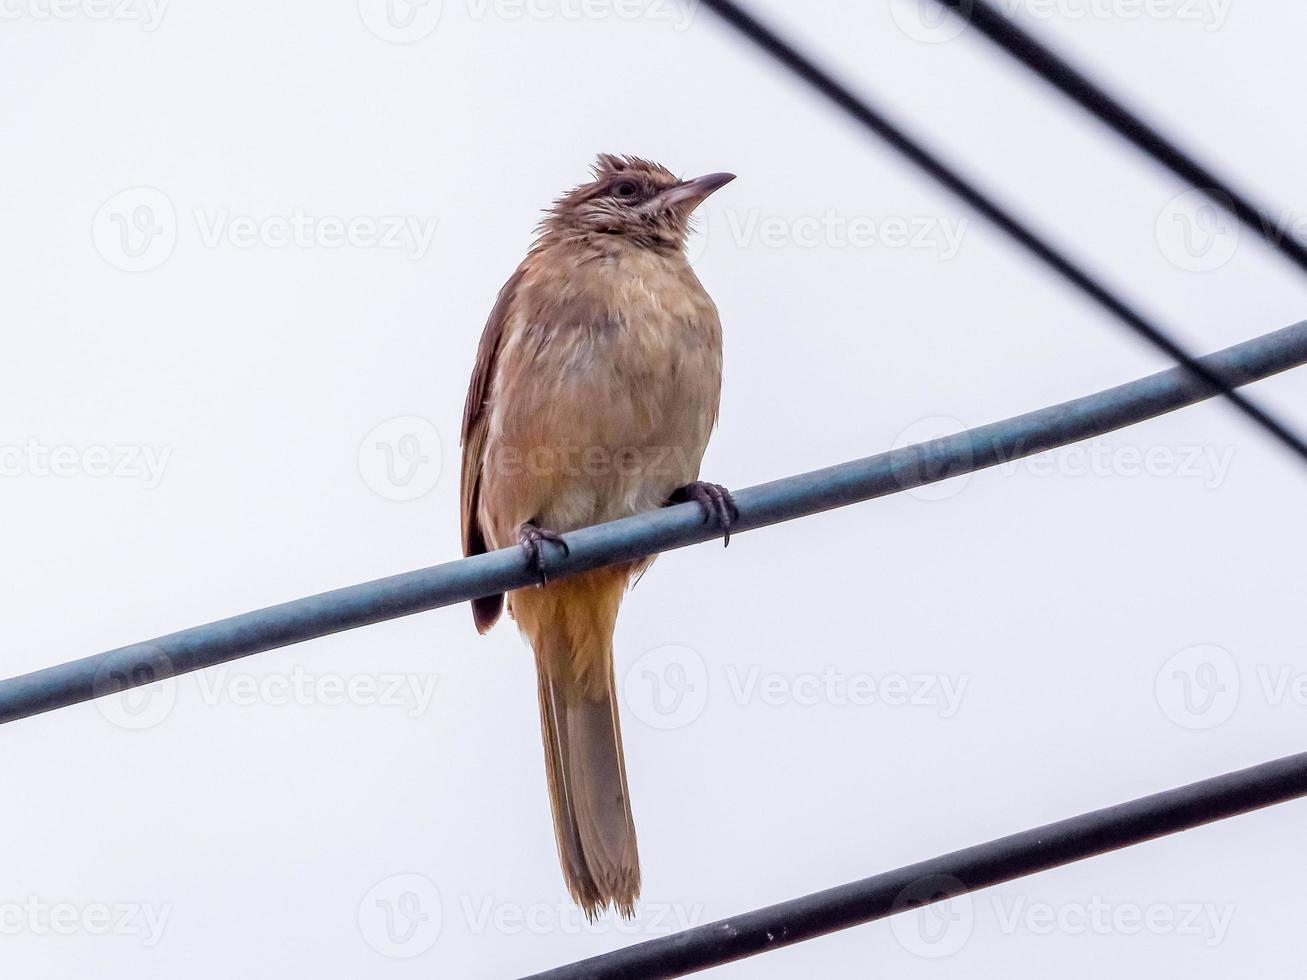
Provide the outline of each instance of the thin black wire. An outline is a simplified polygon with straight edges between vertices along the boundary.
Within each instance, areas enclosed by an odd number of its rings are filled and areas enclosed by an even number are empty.
[[[1307,756],[1305,752],[1018,833],[902,868],[536,974],[526,980],[617,980],[634,977],[650,980],[678,977],[941,901],[1024,876],[1307,795]]]
[[[975,209],[1073,285],[1195,376],[1217,388],[1230,402],[1307,463],[1307,442],[1267,411],[1211,373],[1171,335],[1120,298],[969,181],[864,100],[732,0],[700,0],[708,8],[886,142]]]
[[[934,0],[969,22],[984,35],[1094,115],[1142,151],[1183,179],[1264,239],[1266,243],[1307,272],[1307,245],[1278,223],[1272,215],[1162,134],[1093,81],[985,0]]]

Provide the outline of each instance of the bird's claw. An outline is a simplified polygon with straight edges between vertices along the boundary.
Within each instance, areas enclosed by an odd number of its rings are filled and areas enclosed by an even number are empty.
[[[547,580],[544,564],[544,550],[541,543],[547,541],[560,547],[565,558],[570,555],[570,547],[559,532],[544,529],[533,523],[529,522],[520,526],[518,533],[518,542],[525,554],[528,566],[538,577],[540,586],[546,585]]]
[[[729,546],[731,530],[740,516],[732,493],[723,486],[703,481],[697,481],[679,489],[673,497],[674,502],[687,502],[692,501],[698,504],[702,510],[705,523],[715,520],[724,532],[724,546]]]

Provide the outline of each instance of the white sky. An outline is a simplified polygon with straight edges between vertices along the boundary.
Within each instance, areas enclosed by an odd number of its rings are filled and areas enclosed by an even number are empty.
[[[326,589],[443,561],[458,554],[457,429],[474,346],[496,291],[526,250],[539,210],[579,179],[598,150],[650,155],[685,175],[731,169],[741,178],[709,201],[697,269],[721,309],[727,338],[723,414],[703,476],[739,488],[1039,407],[1150,373],[1164,362],[717,24],[708,13],[645,0],[447,0],[426,37],[388,44],[380,3],[174,3],[140,20],[96,19],[97,1],[0,0],[0,152],[5,369],[0,404],[6,676]],[[448,609],[262,655],[185,679],[128,714],[88,703],[4,728],[0,974],[17,977],[505,977],[536,970],[1302,749],[1303,472],[1228,408],[1207,405],[1041,460],[664,557],[626,602],[617,635],[626,749],[644,870],[644,908],[633,926],[584,928],[565,900],[548,817],[531,660],[510,624],[478,639],[466,608]],[[915,40],[911,0],[756,5],[1199,349],[1218,348],[1302,318],[1304,287],[1291,268],[1254,243],[1183,238],[1182,188],[976,39]],[[1221,977],[1281,971],[1300,957],[1302,805],[1289,805],[989,890],[936,919],[882,922],[721,969],[718,976]],[[1022,0],[1022,18],[1276,208],[1303,204],[1300,49],[1307,9],[1234,0]],[[1259,384],[1255,394],[1307,429],[1301,376]],[[367,239],[400,218],[399,249]],[[927,704],[890,704],[902,678]],[[693,681],[678,703],[649,682]],[[133,259],[137,225],[163,230]],[[275,248],[300,213],[310,232]],[[59,448],[60,477],[35,457]]]

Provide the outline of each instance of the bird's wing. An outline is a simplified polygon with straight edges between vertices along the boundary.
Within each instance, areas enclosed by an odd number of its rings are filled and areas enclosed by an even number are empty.
[[[479,343],[464,410],[460,443],[463,449],[461,479],[461,518],[463,549],[465,557],[480,554],[488,550],[485,534],[478,517],[480,487],[489,419],[487,404],[506,324],[524,269],[519,269],[500,291]],[[493,625],[502,611],[503,596],[497,595],[473,600],[474,619],[479,630],[483,633]]]

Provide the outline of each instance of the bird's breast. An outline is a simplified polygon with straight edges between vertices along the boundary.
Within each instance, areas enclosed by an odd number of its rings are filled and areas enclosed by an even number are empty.
[[[562,529],[658,507],[671,491],[697,478],[699,464],[717,413],[721,379],[721,333],[716,309],[687,265],[635,260],[596,269],[583,268],[532,284],[501,357],[490,449],[529,461],[512,489],[541,503],[544,518]]]

